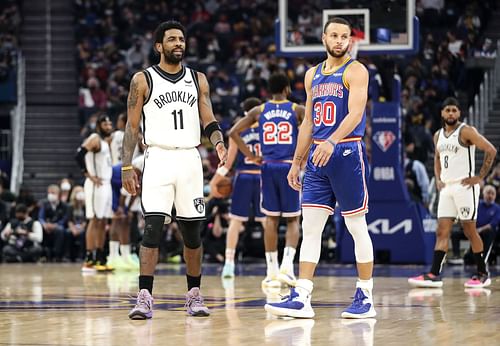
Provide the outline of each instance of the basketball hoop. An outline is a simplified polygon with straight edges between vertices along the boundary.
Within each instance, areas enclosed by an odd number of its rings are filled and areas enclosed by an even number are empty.
[[[357,57],[358,52],[361,39],[359,37],[353,36],[352,39],[352,43],[350,47],[349,48],[349,52],[350,56],[354,59],[358,58]]]

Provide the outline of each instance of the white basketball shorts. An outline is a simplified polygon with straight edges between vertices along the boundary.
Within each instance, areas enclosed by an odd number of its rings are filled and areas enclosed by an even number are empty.
[[[464,186],[459,182],[446,184],[440,193],[437,213],[439,218],[455,218],[464,221],[471,221],[477,219],[477,212],[479,200],[479,194],[480,188],[478,184],[472,187],[468,186]]]
[[[171,222],[172,204],[176,209],[176,218],[180,220],[205,220],[205,203],[203,193],[203,173],[201,159],[198,149],[194,148],[169,150],[151,146],[146,150],[142,179],[142,209],[145,216],[152,215],[165,215],[165,223]]]
[[[97,218],[97,219],[110,218],[113,216],[112,207],[112,188],[110,182],[106,182],[99,186],[95,185],[88,177],[85,181],[84,186],[85,200],[86,216],[88,219]]]

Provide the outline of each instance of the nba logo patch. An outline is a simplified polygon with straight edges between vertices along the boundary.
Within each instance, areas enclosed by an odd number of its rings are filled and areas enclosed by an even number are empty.
[[[382,151],[385,152],[389,149],[395,140],[396,138],[395,134],[391,131],[377,131],[373,136],[373,140]]]
[[[204,198],[197,198],[193,200],[194,204],[195,207],[197,211],[201,214],[203,214],[205,210],[205,207]]]

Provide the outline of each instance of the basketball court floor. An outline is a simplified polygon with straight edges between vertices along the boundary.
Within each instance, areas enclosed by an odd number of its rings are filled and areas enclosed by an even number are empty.
[[[212,265],[205,266],[201,288],[212,315],[206,318],[187,317],[183,308],[185,287],[184,267],[180,265],[162,265],[158,268],[154,287],[155,307],[153,320],[133,322],[126,317],[135,299],[137,288],[137,273],[94,274],[82,276],[79,266],[74,264],[13,265],[3,264],[0,269],[0,345],[68,345],[72,346],[89,345],[280,345],[498,345],[500,341],[500,267],[490,268],[493,277],[491,286],[486,289],[465,290],[463,284],[473,268],[445,267],[444,289],[411,289],[407,283],[407,277],[424,271],[424,266],[378,266],[375,273],[375,304],[378,315],[376,319],[358,320],[345,320],[340,318],[340,313],[349,303],[354,292],[355,272],[352,265],[324,264],[318,269],[313,300],[316,316],[314,320],[277,319],[267,315],[263,308],[266,300],[280,299],[276,294],[267,296],[261,291],[260,285],[265,269],[264,265],[239,265],[239,274],[234,281],[222,281],[219,275],[220,266]]]

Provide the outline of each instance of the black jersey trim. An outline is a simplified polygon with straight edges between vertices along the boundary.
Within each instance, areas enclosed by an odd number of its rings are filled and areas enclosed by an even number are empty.
[[[206,216],[194,217],[186,217],[176,216],[176,219],[182,221],[201,221],[206,220]]]
[[[144,105],[146,105],[150,99],[151,96],[153,91],[153,86],[152,77],[149,71],[147,70],[145,70],[143,71],[146,78],[146,83],[147,81],[149,91],[147,96],[143,104]]]
[[[172,83],[176,83],[184,78],[184,77],[186,73],[186,67],[182,65],[182,69],[178,73],[172,74],[168,73],[160,68],[158,65],[154,65],[151,67],[155,70],[154,71],[158,73],[160,77]]]

